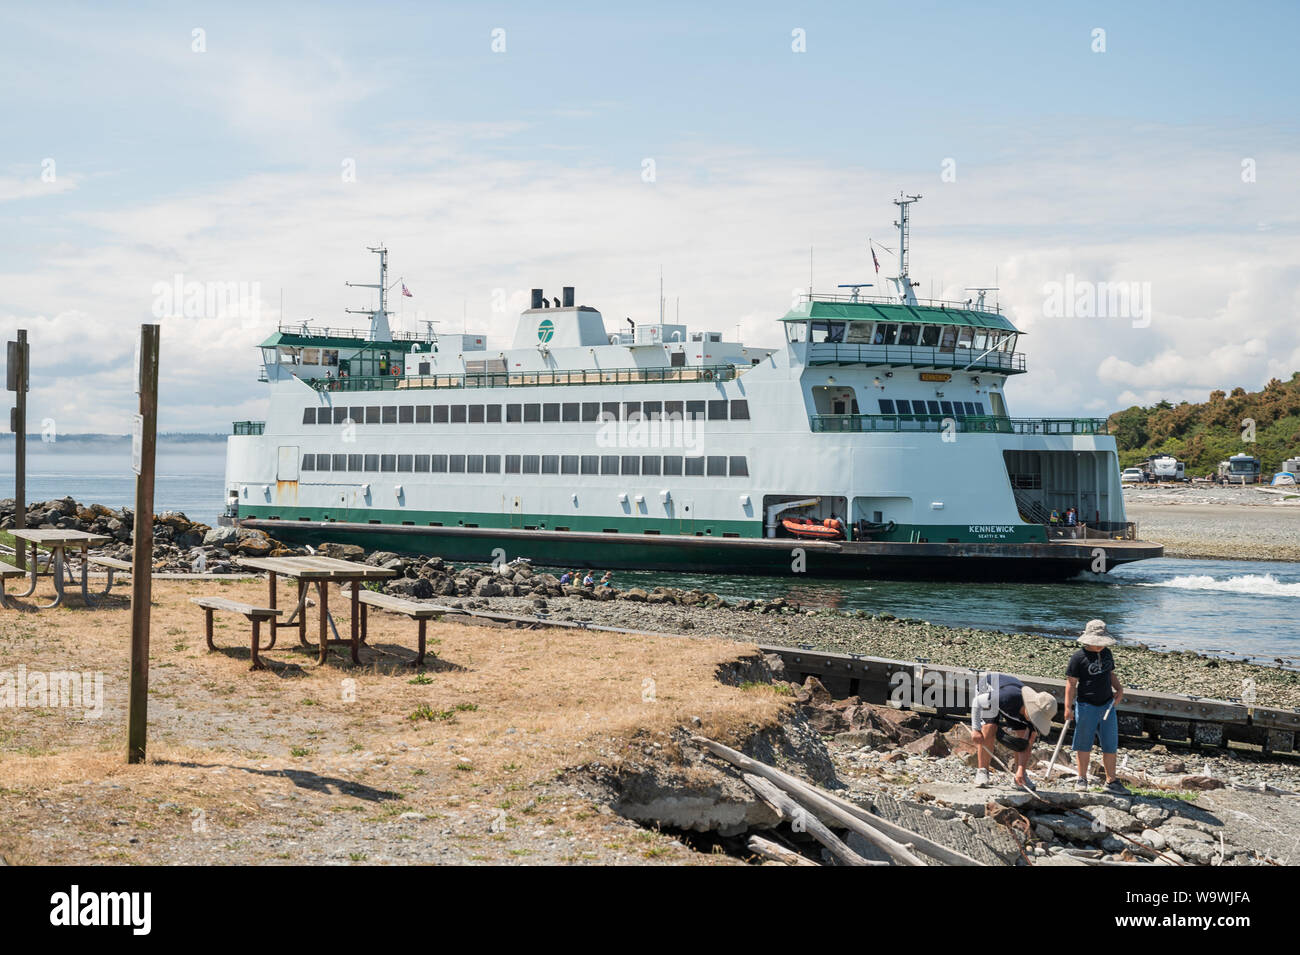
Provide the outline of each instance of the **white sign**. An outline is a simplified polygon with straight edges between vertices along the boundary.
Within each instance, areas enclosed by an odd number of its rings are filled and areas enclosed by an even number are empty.
[[[132,417],[132,469],[138,475],[142,474],[143,433],[144,420],[142,415],[137,414]]]

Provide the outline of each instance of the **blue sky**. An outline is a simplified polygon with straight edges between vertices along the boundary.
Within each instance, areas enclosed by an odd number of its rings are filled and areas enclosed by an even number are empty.
[[[1104,413],[1134,401],[1203,397],[1213,387],[1254,386],[1300,367],[1297,166],[1296,4],[938,4],[555,4],[95,5],[51,3],[0,13],[0,222],[0,323],[33,331],[33,415],[54,417],[61,431],[126,430],[132,329],[149,312],[154,284],[173,279],[260,284],[260,327],[222,315],[164,321],[166,429],[220,430],[261,410],[252,346],[277,318],[283,289],[286,318],[342,321],[342,307],[365,305],[341,281],[371,279],[366,245],[382,240],[418,297],[402,305],[446,324],[508,335],[513,318],[491,304],[532,285],[573,284],[614,323],[653,311],[660,265],[685,320],[773,344],[793,287],[807,285],[809,245],[818,287],[862,278],[867,235],[891,242],[892,198],[901,189],[926,195],[916,210],[913,273],[923,291],[954,295],[999,277],[1003,304],[1025,330],[1031,373],[1011,388],[1013,414]],[[1065,279],[1148,283],[1154,305],[1151,326],[1044,315],[1044,285]],[[343,161],[355,161],[356,183],[341,182]],[[793,30],[804,30],[807,52],[793,52]],[[504,29],[505,52],[492,52],[493,30]],[[1095,28],[1105,29],[1105,52],[1093,50]],[[1244,159],[1255,162],[1255,181],[1242,181]],[[644,160],[655,161],[655,181],[642,179]]]

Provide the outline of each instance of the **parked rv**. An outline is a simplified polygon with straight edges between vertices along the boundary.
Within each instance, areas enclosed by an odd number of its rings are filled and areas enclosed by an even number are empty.
[[[1237,484],[1249,484],[1258,483],[1261,479],[1262,468],[1260,459],[1246,454],[1238,454],[1225,461],[1221,461],[1218,466],[1218,478],[1220,483]]]

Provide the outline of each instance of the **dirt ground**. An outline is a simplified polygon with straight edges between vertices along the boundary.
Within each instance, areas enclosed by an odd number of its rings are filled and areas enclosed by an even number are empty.
[[[725,856],[696,853],[669,834],[648,831],[616,816],[570,769],[594,762],[617,767],[622,759],[672,746],[670,732],[682,726],[729,743],[777,722],[790,701],[764,687],[734,687],[718,682],[718,667],[757,652],[731,641],[480,627],[438,622],[429,624],[429,660],[414,669],[415,621],[373,612],[361,666],[352,667],[346,647],[332,648],[328,665],[317,667],[315,650],[299,647],[297,628],[281,630],[265,671],[249,672],[248,622],[240,615],[217,614],[215,654],[205,648],[202,612],[188,598],[208,594],[264,605],[267,585],[259,581],[154,581],[149,706],[149,761],[137,767],[124,763],[130,627],[129,590],[98,611],[72,605],[52,611],[0,610],[0,678],[58,670],[103,674],[103,715],[88,718],[83,707],[17,705],[0,708],[0,855],[11,864],[103,863],[160,864],[484,862],[488,863],[735,862]],[[330,599],[336,614],[344,607],[336,589]],[[308,630],[314,641],[317,619],[313,608]],[[293,605],[284,586],[279,605]]]

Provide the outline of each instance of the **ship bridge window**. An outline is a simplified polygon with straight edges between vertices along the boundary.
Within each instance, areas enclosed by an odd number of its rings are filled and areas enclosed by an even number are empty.
[[[581,405],[577,402],[567,402],[562,404],[562,420],[565,422],[577,422],[581,420]]]
[[[647,401],[642,404],[643,413],[646,419],[652,420],[660,420],[662,416],[663,403],[659,401]]]
[[[364,470],[368,472],[375,472],[379,471],[379,455],[373,454],[366,454],[364,457]]]
[[[791,343],[800,343],[808,341],[808,322],[785,322],[785,328],[787,341]]]
[[[662,462],[662,472],[664,476],[681,476],[683,472],[683,457],[676,455],[664,455]]]
[[[484,460],[484,469],[486,473],[500,473],[501,469],[501,455],[485,455]]]
[[[930,400],[926,402],[928,415],[938,415],[941,413],[940,404],[937,400]]]
[[[559,474],[560,459],[560,455],[543,455],[541,459],[541,473],[546,474]]]
[[[450,417],[451,423],[466,423],[467,419],[467,407],[464,405],[452,405],[450,408]]]
[[[957,330],[954,326],[949,326],[944,329],[940,347],[941,351],[951,352],[955,348],[957,336]]]
[[[561,416],[559,403],[544,403],[542,407],[542,421],[552,423],[560,421]]]
[[[308,365],[316,365],[320,364],[319,356],[321,351],[317,348],[304,348],[302,351],[302,364]]]
[[[426,473],[430,471],[430,455],[424,454],[414,455],[414,468],[415,472]]]
[[[941,413],[945,415],[953,415],[953,402],[945,400],[940,402]]]
[[[985,410],[984,406],[982,402],[975,402],[976,414],[981,416],[985,415]]]
[[[445,454],[435,454],[431,456],[431,471],[434,473],[446,473],[448,468],[448,456]]]
[[[317,456],[316,465],[317,465],[316,470],[318,471],[327,472],[331,470],[331,455],[325,454],[321,454]]]
[[[407,424],[414,423],[415,417],[414,418],[415,406],[398,406],[398,423]]]
[[[982,351],[988,347],[988,332],[976,328],[973,332],[973,347],[975,350]]]
[[[388,472],[396,471],[396,455],[390,454],[381,455],[381,471]]]
[[[387,405],[382,407],[382,424],[393,424],[397,423],[397,406],[389,406]]]
[[[721,476],[725,477],[727,474],[727,456],[711,456],[706,457],[707,476]]]
[[[480,454],[467,455],[466,464],[466,469],[468,473],[484,473],[484,456]]]
[[[620,402],[606,402],[602,404],[602,420],[606,420],[611,421],[619,419]]]
[[[640,402],[623,402],[623,409],[624,419],[628,421],[636,421],[641,420],[642,414],[642,407]]]
[[[348,409],[348,417],[351,422],[355,424],[361,424],[364,420],[364,408],[360,407],[352,407]]]
[[[615,455],[601,455],[600,459],[601,475],[619,475],[619,456]]]
[[[646,476],[657,476],[661,474],[660,461],[660,457],[656,455],[647,455],[642,457],[641,462],[641,473]]]
[[[333,424],[344,424],[348,419],[348,409],[344,407],[335,407],[333,410]]]
[[[324,407],[317,409],[317,424],[327,425],[332,423],[332,408]]]
[[[448,457],[449,468],[448,469],[450,473],[465,473],[466,467],[466,455],[460,454],[453,454]]]
[[[911,346],[917,344],[920,325],[902,325],[899,335],[898,345]]]
[[[706,408],[706,402],[702,400],[687,401],[685,409],[687,420],[698,420],[705,418]]]
[[[664,416],[666,420],[674,421],[683,419],[684,411],[684,402],[680,401],[664,401]]]
[[[397,470],[400,472],[410,472],[414,470],[413,461],[413,455],[397,455]]]
[[[518,423],[522,421],[522,404],[506,404],[506,423]]]
[[[281,346],[278,351],[279,363],[294,365],[300,364],[301,355],[299,349],[291,347]]]
[[[356,472],[363,470],[363,456],[360,454],[347,454],[346,459],[347,466],[346,470]]]
[[[940,326],[928,325],[923,327],[922,332],[921,345],[928,347],[933,347],[938,344],[940,336]]]
[[[728,420],[728,408],[729,402],[725,399],[707,401],[707,416],[709,420]]]
[[[561,474],[579,474],[579,455],[564,455],[561,459]]]
[[[367,406],[365,410],[365,424],[376,424],[380,423],[380,414],[381,410],[379,406]]]
[[[304,454],[302,457],[301,470],[306,471],[310,471],[315,470],[315,454]]]
[[[875,337],[874,335],[873,344],[880,345],[892,345],[897,343],[898,325],[890,323],[881,323],[876,326]]]
[[[743,399],[733,399],[730,403],[730,416],[732,420],[749,420],[750,417],[747,400]]]
[[[599,456],[593,455],[583,455],[581,458],[581,473],[585,475],[593,475],[599,473]]]
[[[599,420],[600,416],[600,402],[583,402],[581,406],[582,422],[594,422]]]
[[[891,415],[895,414],[895,405],[893,400],[889,399],[879,399],[880,414]]]
[[[347,455],[343,454],[335,454],[331,456],[332,460],[332,470],[341,472],[346,470],[347,459]],[[325,470],[322,466],[322,459],[326,456],[322,455],[318,455],[317,460],[318,470]]]
[[[505,466],[504,473],[509,474],[519,474],[521,466],[521,455],[505,455]]]
[[[640,474],[640,466],[641,460],[639,455],[625,455],[621,457],[621,473],[626,476],[635,476]]]
[[[486,421],[489,423],[500,423],[502,420],[502,414],[501,405],[486,405]]]
[[[839,343],[843,341],[846,328],[846,323],[842,321],[813,321],[811,325],[811,341],[815,342]]]
[[[316,418],[316,408],[308,407],[304,409],[302,424],[315,424]]]
[[[540,471],[540,455],[524,455],[522,463],[522,473],[527,474],[538,474]]]
[[[415,419],[417,424],[426,424],[431,422],[431,406],[427,405],[416,406],[415,411],[416,417]]]
[[[969,349],[972,345],[973,333],[973,329],[967,327],[959,329],[958,340],[958,347],[965,349]]]
[[[480,404],[478,405],[472,405],[468,406],[468,423],[485,423],[485,406]]]
[[[731,477],[749,477],[746,456],[732,456],[729,458],[730,474]]]
[[[685,476],[703,476],[705,472],[705,461],[703,456],[698,457],[688,457],[684,458]]]
[[[449,407],[446,405],[433,405],[432,412],[433,423],[447,423],[449,420]]]
[[[541,407],[539,403],[530,403],[524,405],[524,423],[536,423],[541,421]]]

